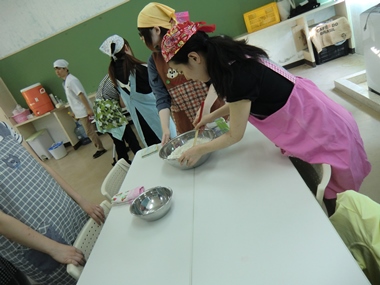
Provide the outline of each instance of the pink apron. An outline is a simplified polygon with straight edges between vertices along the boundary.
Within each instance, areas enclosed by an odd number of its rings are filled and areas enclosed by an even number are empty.
[[[325,198],[330,199],[336,198],[336,194],[350,189],[358,191],[365,177],[369,174],[371,167],[366,155],[356,122],[349,112],[328,97],[310,80],[295,76],[278,66],[267,60],[261,62],[266,66],[294,83],[294,87],[286,104],[279,111],[261,120],[250,114],[249,122],[258,129],[275,144],[283,150],[285,155],[299,158],[311,164],[324,163],[330,164],[332,169],[331,178],[325,192]]]

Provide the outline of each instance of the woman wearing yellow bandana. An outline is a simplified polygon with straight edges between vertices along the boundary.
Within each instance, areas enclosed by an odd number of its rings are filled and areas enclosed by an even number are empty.
[[[169,130],[169,119],[172,115],[179,135],[180,134],[192,130],[194,127],[193,122],[197,121],[197,117],[202,102],[205,102],[204,113],[208,113],[224,105],[224,101],[217,98],[214,88],[205,83],[189,80],[170,67],[164,60],[161,54],[161,42],[163,37],[166,33],[176,22],[175,10],[165,5],[155,2],[151,2],[142,9],[138,16],[137,23],[140,36],[148,48],[153,52],[148,61],[149,82],[156,97],[156,106],[159,112],[163,134],[162,141],[164,145],[169,139],[173,137]],[[205,100],[208,92],[212,94]]]

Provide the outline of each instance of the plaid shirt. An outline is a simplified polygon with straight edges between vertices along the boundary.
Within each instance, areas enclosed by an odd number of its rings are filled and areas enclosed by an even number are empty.
[[[42,234],[58,242],[66,244],[72,244],[88,218],[79,206],[73,201],[53,178],[28,152],[21,144],[23,138],[14,132],[7,124],[0,122],[0,210],[13,217]],[[25,247],[9,240],[3,236],[0,236],[0,255],[11,263],[24,273],[40,284],[76,284],[75,280],[66,273],[66,266],[58,263],[48,255]]]
[[[119,101],[119,91],[115,87],[109,77],[109,75],[106,75],[101,81],[98,88],[96,95],[96,99],[98,100],[105,99],[111,99]]]

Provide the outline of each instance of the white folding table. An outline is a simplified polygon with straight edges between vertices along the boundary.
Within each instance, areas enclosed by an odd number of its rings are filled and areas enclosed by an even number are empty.
[[[252,126],[248,124],[246,132],[242,141],[228,148],[214,152],[204,164],[195,169],[181,170],[163,162],[156,153],[143,158],[140,150],[136,155],[120,191],[142,186],[147,189],[156,186],[165,186],[173,189],[173,204],[169,213],[158,221],[148,222],[131,216],[128,205],[113,206],[77,285],[152,283],[156,285],[229,285],[233,284],[294,285],[334,285],[338,284],[353,285],[370,284],[311,193],[288,158],[282,156],[281,151]]]

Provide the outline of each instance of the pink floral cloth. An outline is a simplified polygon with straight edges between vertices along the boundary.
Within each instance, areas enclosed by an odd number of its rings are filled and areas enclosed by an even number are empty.
[[[135,198],[145,191],[145,190],[144,186],[140,186],[135,188],[134,189],[119,193],[113,196],[112,201],[112,203],[113,205],[118,204],[126,204],[124,203],[131,204],[134,200]]]

